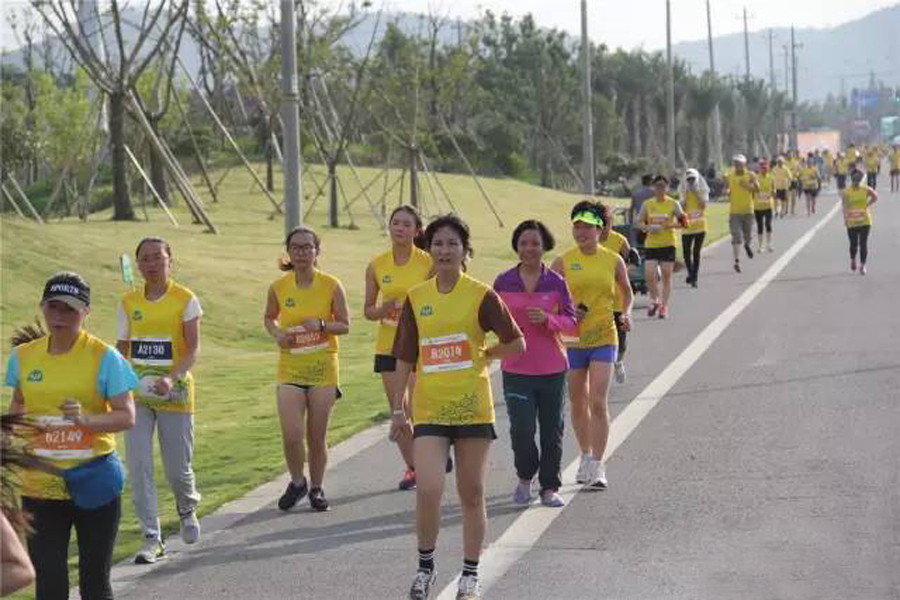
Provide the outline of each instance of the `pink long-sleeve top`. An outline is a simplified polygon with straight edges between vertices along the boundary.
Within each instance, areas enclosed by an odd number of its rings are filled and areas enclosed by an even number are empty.
[[[494,288],[508,307],[525,337],[526,352],[502,360],[501,367],[504,372],[526,375],[544,375],[561,373],[567,370],[568,364],[565,348],[561,340],[560,331],[576,329],[575,309],[565,280],[557,273],[543,266],[535,291],[527,292],[517,266],[499,275],[494,282]],[[529,321],[527,310],[532,307],[542,308],[549,316],[547,323],[534,324]]]

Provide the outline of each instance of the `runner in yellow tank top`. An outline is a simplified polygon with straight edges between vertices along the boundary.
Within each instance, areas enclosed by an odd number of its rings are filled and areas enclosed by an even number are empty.
[[[300,225],[289,232],[285,242],[288,258],[280,267],[286,274],[269,288],[264,320],[265,328],[276,341],[279,348],[277,399],[285,456],[291,479],[278,504],[280,509],[289,511],[307,491],[311,507],[319,512],[330,509],[322,488],[327,459],[326,433],[333,405],[340,396],[338,373],[338,336],[348,334],[350,320],[344,288],[336,278],[321,271],[316,267],[321,248],[320,240],[315,231]],[[304,430],[309,458],[309,486],[304,475]]]
[[[729,225],[731,236],[734,263],[733,267],[736,272],[741,273],[740,260],[740,248],[742,244],[748,258],[752,259],[754,255],[751,247],[754,218],[753,209],[753,196],[758,190],[758,184],[756,175],[747,169],[747,158],[740,153],[732,158],[733,168],[725,174],[726,192],[730,199]],[[793,215],[793,203],[791,210]]]
[[[615,378],[617,383],[624,384],[627,378],[627,374],[624,364],[624,360],[627,349],[627,339],[628,331],[625,330],[622,318],[625,310],[624,299],[616,287],[616,295],[613,315],[616,327],[618,342],[617,358],[614,367]],[[628,240],[625,236],[609,228],[605,228],[606,236],[601,238],[601,245],[616,254],[620,255],[627,264],[632,257],[632,249]],[[639,256],[636,255],[634,260],[639,261]]]
[[[706,210],[710,189],[708,184],[696,169],[691,168],[686,170],[683,180],[679,187],[679,194],[689,223],[682,235],[682,244],[683,256],[688,274],[686,283],[694,288],[698,288],[698,280],[702,248],[705,240],[707,228]]]
[[[569,335],[567,352],[569,363],[567,379],[572,423],[581,452],[581,461],[575,480],[594,489],[606,489],[607,483],[603,461],[609,433],[608,399],[610,383],[617,352],[617,334],[613,316],[614,303],[618,292],[622,298],[622,327],[630,332],[633,295],[624,260],[599,244],[611,225],[607,209],[602,203],[585,200],[576,204],[571,211],[572,233],[576,246],[555,260],[551,267],[565,278],[575,304],[578,330]]]
[[[27,542],[36,573],[36,598],[67,598],[69,594],[67,558],[72,527],[76,532],[79,543],[78,560],[81,577],[79,585],[82,598],[111,598],[110,567],[121,514],[121,496],[124,486],[124,470],[115,451],[115,434],[134,425],[134,406],[131,393],[138,381],[131,367],[117,351],[83,330],[90,308],[90,285],[75,272],[61,272],[46,281],[40,306],[49,332],[20,331],[13,338],[14,349],[9,357],[6,372],[6,385],[14,389],[8,413],[23,416],[37,426],[25,450],[55,471],[29,469],[21,473],[22,508],[31,518]],[[88,464],[101,467],[92,476],[98,479],[85,494],[73,494],[58,471]]]
[[[775,193],[775,198],[778,204],[776,207],[778,217],[783,218],[788,214],[790,186],[793,176],[789,168],[787,167],[783,156],[778,156],[775,167],[771,170],[774,181]]]
[[[391,352],[401,309],[405,301],[408,290],[428,278],[432,267],[431,256],[417,247],[416,243],[424,243],[422,218],[414,207],[403,205],[393,211],[389,220],[389,230],[392,242],[391,249],[372,260],[366,271],[366,289],[364,313],[368,320],[379,322],[377,334],[374,371],[381,374],[384,388],[389,404],[395,383],[396,361]],[[413,489],[416,484],[413,455],[412,440],[405,437],[397,440],[398,447],[407,469],[398,487],[402,490]],[[415,380],[414,374],[409,380],[409,384],[403,407],[407,414],[412,414],[409,404]],[[380,296],[381,304],[377,304]]]
[[[435,266],[435,277],[412,288],[404,305],[393,347],[399,384],[393,389],[390,439],[413,436],[417,483],[416,524],[419,555],[418,569],[410,590],[410,598],[427,598],[436,578],[434,551],[439,528],[446,460],[453,445],[457,465],[456,480],[462,507],[464,566],[458,583],[459,597],[480,598],[477,567],[483,545],[486,523],[484,486],[490,444],[495,439],[493,402],[488,367],[490,361],[524,352],[525,344],[522,334],[502,300],[489,286],[464,274],[465,259],[471,255],[470,233],[467,225],[455,215],[438,217],[426,229],[425,240]],[[412,425],[403,407],[403,395],[414,364],[419,374],[414,391]],[[496,333],[500,343],[488,347],[486,336],[489,331]]]
[[[126,433],[127,462],[132,481],[132,501],[136,515],[143,528],[144,544],[133,560],[139,564],[152,564],[165,553],[158,513],[153,451],[154,437],[158,433],[160,452],[181,523],[181,537],[186,544],[193,544],[200,538],[200,523],[195,513],[201,498],[197,490],[192,463],[194,440],[194,380],[190,370],[195,363],[200,343],[199,323],[203,312],[193,292],[171,280],[172,250],[163,238],[149,237],[138,243],[135,256],[145,283],[138,289],[125,294],[118,308],[117,349],[130,360],[140,380],[135,396],[135,427]]]
[[[757,179],[759,188],[754,197],[754,210],[757,226],[758,253],[762,253],[764,249],[769,252],[773,251],[771,242],[772,238],[772,221],[774,209],[775,183],[774,175],[769,172],[768,162],[763,161],[760,165],[760,172]]]
[[[889,155],[891,192],[893,193],[900,192],[900,143],[895,143]]]
[[[803,191],[805,198],[807,217],[816,214],[816,201],[820,190],[821,182],[818,169],[815,164],[813,154],[809,152],[806,162],[800,171]]]
[[[669,305],[676,254],[677,236],[676,229],[687,225],[687,217],[678,201],[668,196],[669,182],[665,176],[659,175],[654,179],[655,197],[644,203],[637,220],[638,225],[647,235],[644,243],[645,255],[645,274],[650,290],[651,297],[647,315],[653,317],[658,313],[660,320],[669,317]],[[660,292],[659,271],[662,275],[662,289]]]
[[[859,250],[860,264],[859,274],[865,275],[868,255],[868,239],[872,224],[872,219],[870,207],[878,200],[878,194],[874,189],[862,184],[863,174],[861,170],[855,169],[851,172],[851,185],[841,193],[845,221],[850,245],[851,270],[856,272],[857,264],[856,257]]]

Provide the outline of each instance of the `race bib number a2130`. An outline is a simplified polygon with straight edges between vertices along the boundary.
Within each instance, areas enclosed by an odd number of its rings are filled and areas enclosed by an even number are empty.
[[[435,373],[460,370],[472,368],[473,364],[471,345],[466,334],[454,334],[430,338],[422,338],[420,342],[420,354],[424,373]]]

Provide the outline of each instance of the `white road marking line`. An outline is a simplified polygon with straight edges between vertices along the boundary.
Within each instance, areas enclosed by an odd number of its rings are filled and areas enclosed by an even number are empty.
[[[727,328],[784,269],[790,262],[839,211],[842,205],[838,202],[817,224],[799,239],[752,284],[705,328],[643,391],[634,398],[612,422],[606,456],[607,460],[627,439],[650,412]],[[529,551],[564,509],[548,508],[535,504],[523,512],[505,531],[499,538],[484,551],[480,560],[479,577],[484,591],[495,583],[520,559]],[[455,598],[457,583],[455,579],[445,587],[437,598],[443,600]],[[570,484],[559,491],[568,504],[582,487]],[[565,467],[563,480],[573,482],[580,458]]]

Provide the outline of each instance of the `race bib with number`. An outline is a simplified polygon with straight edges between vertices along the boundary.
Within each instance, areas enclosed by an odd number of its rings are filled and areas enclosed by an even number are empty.
[[[69,420],[59,416],[45,416],[36,418],[37,424],[44,429],[33,435],[31,446],[31,450],[35,455],[46,458],[63,460],[92,458],[93,454],[93,432],[84,426],[74,424]]]
[[[669,220],[669,216],[665,215],[652,215],[649,220],[651,225],[661,227],[667,224]]]
[[[398,327],[402,309],[401,305],[389,311],[391,312],[381,320],[382,324],[394,327]]]
[[[703,212],[701,211],[693,211],[688,214],[690,220],[695,220],[693,221],[699,220],[703,218]]]
[[[134,365],[140,365],[164,367],[171,367],[173,362],[173,346],[171,337],[138,337],[131,340],[131,359]]]
[[[329,346],[329,342],[326,333],[322,331],[309,331],[302,327],[295,327],[288,330],[290,337],[289,341],[290,353],[295,354],[308,354],[327,349]]]
[[[422,338],[420,342],[420,351],[424,373],[435,373],[468,369],[473,367],[472,352],[471,345],[466,334],[454,334],[430,338]]]
[[[846,217],[847,221],[851,223],[855,223],[864,222],[867,217],[867,211],[865,210],[853,209],[855,210],[848,210],[846,213]]]

